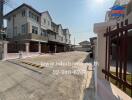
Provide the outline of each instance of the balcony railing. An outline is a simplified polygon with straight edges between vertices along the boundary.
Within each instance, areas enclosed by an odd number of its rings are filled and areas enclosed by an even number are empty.
[[[28,34],[22,34],[18,35],[13,38],[15,40],[30,40],[43,41],[48,41],[48,37],[46,36],[44,36],[36,34],[30,33],[26,33]]]
[[[49,34],[48,35],[48,39],[49,41],[53,41],[56,42],[56,40],[55,35]]]
[[[48,40],[51,41],[60,43],[65,44],[70,44],[71,43],[69,39],[66,43],[66,41],[65,38],[61,36],[57,33],[52,30],[47,30],[48,34]]]

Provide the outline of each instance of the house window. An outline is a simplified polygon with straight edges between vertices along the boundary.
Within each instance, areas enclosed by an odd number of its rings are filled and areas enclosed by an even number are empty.
[[[32,33],[37,34],[38,34],[38,27],[32,26]]]
[[[37,22],[39,22],[39,17],[37,15]]]
[[[55,40],[56,38],[56,33],[55,35]]]
[[[48,25],[50,25],[50,21],[48,21]]]
[[[36,15],[30,11],[29,12],[29,17],[33,19],[38,22],[39,22],[39,16]]]
[[[29,17],[32,18],[31,16],[31,12],[29,10]]]
[[[24,17],[26,14],[25,10],[22,11],[22,16]]]
[[[41,30],[41,35],[46,36],[47,36],[47,34],[46,30],[42,29]]]
[[[9,17],[8,20],[9,21],[12,19]]]
[[[26,33],[27,31],[27,25],[25,24],[21,26],[22,31],[21,29],[22,33]]]
[[[66,43],[68,40],[69,39],[66,39]]]
[[[61,41],[63,41],[63,37],[61,37]]]
[[[14,27],[14,36],[17,36],[17,27]]]
[[[12,16],[15,17],[16,17],[16,13],[15,15]]]
[[[33,14],[30,10],[29,12],[29,17],[32,18],[33,18]]]
[[[44,24],[46,24],[46,19],[44,19]]]

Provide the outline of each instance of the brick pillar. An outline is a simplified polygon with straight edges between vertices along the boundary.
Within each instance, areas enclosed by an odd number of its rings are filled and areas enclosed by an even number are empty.
[[[29,53],[29,47],[30,43],[25,43],[26,47],[26,52],[28,56]]]
[[[41,53],[41,43],[39,42],[38,48],[38,52]]]
[[[8,42],[6,41],[4,41],[3,44],[3,60],[7,60],[7,55],[8,51],[7,53],[8,47],[7,46]]]

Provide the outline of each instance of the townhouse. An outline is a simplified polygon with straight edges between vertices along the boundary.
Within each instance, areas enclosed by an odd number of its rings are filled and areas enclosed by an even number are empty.
[[[58,24],[54,23],[48,11],[43,12],[41,13],[32,7],[26,4],[22,4],[22,5],[18,7],[12,11],[8,13],[3,17],[6,19],[7,19],[7,40],[9,41],[8,46],[8,52],[12,53],[21,51],[32,52],[46,53],[49,52],[61,52],[66,50],[65,48],[69,47],[70,42],[70,38],[71,34],[70,35],[69,29],[63,29],[61,25],[62,24]]]

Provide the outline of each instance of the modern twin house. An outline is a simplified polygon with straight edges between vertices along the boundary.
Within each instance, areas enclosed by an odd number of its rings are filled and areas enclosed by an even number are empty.
[[[26,4],[22,4],[22,5],[18,7],[4,16],[5,19],[7,19],[7,35],[8,41],[11,41],[8,44],[8,52],[12,53],[21,51],[32,52],[46,53],[49,52],[60,52],[67,51],[69,48],[71,42],[70,39],[71,34],[69,33],[69,29],[63,29],[61,24],[58,24],[54,23],[48,11],[43,12],[41,13],[36,10],[32,7]]]

